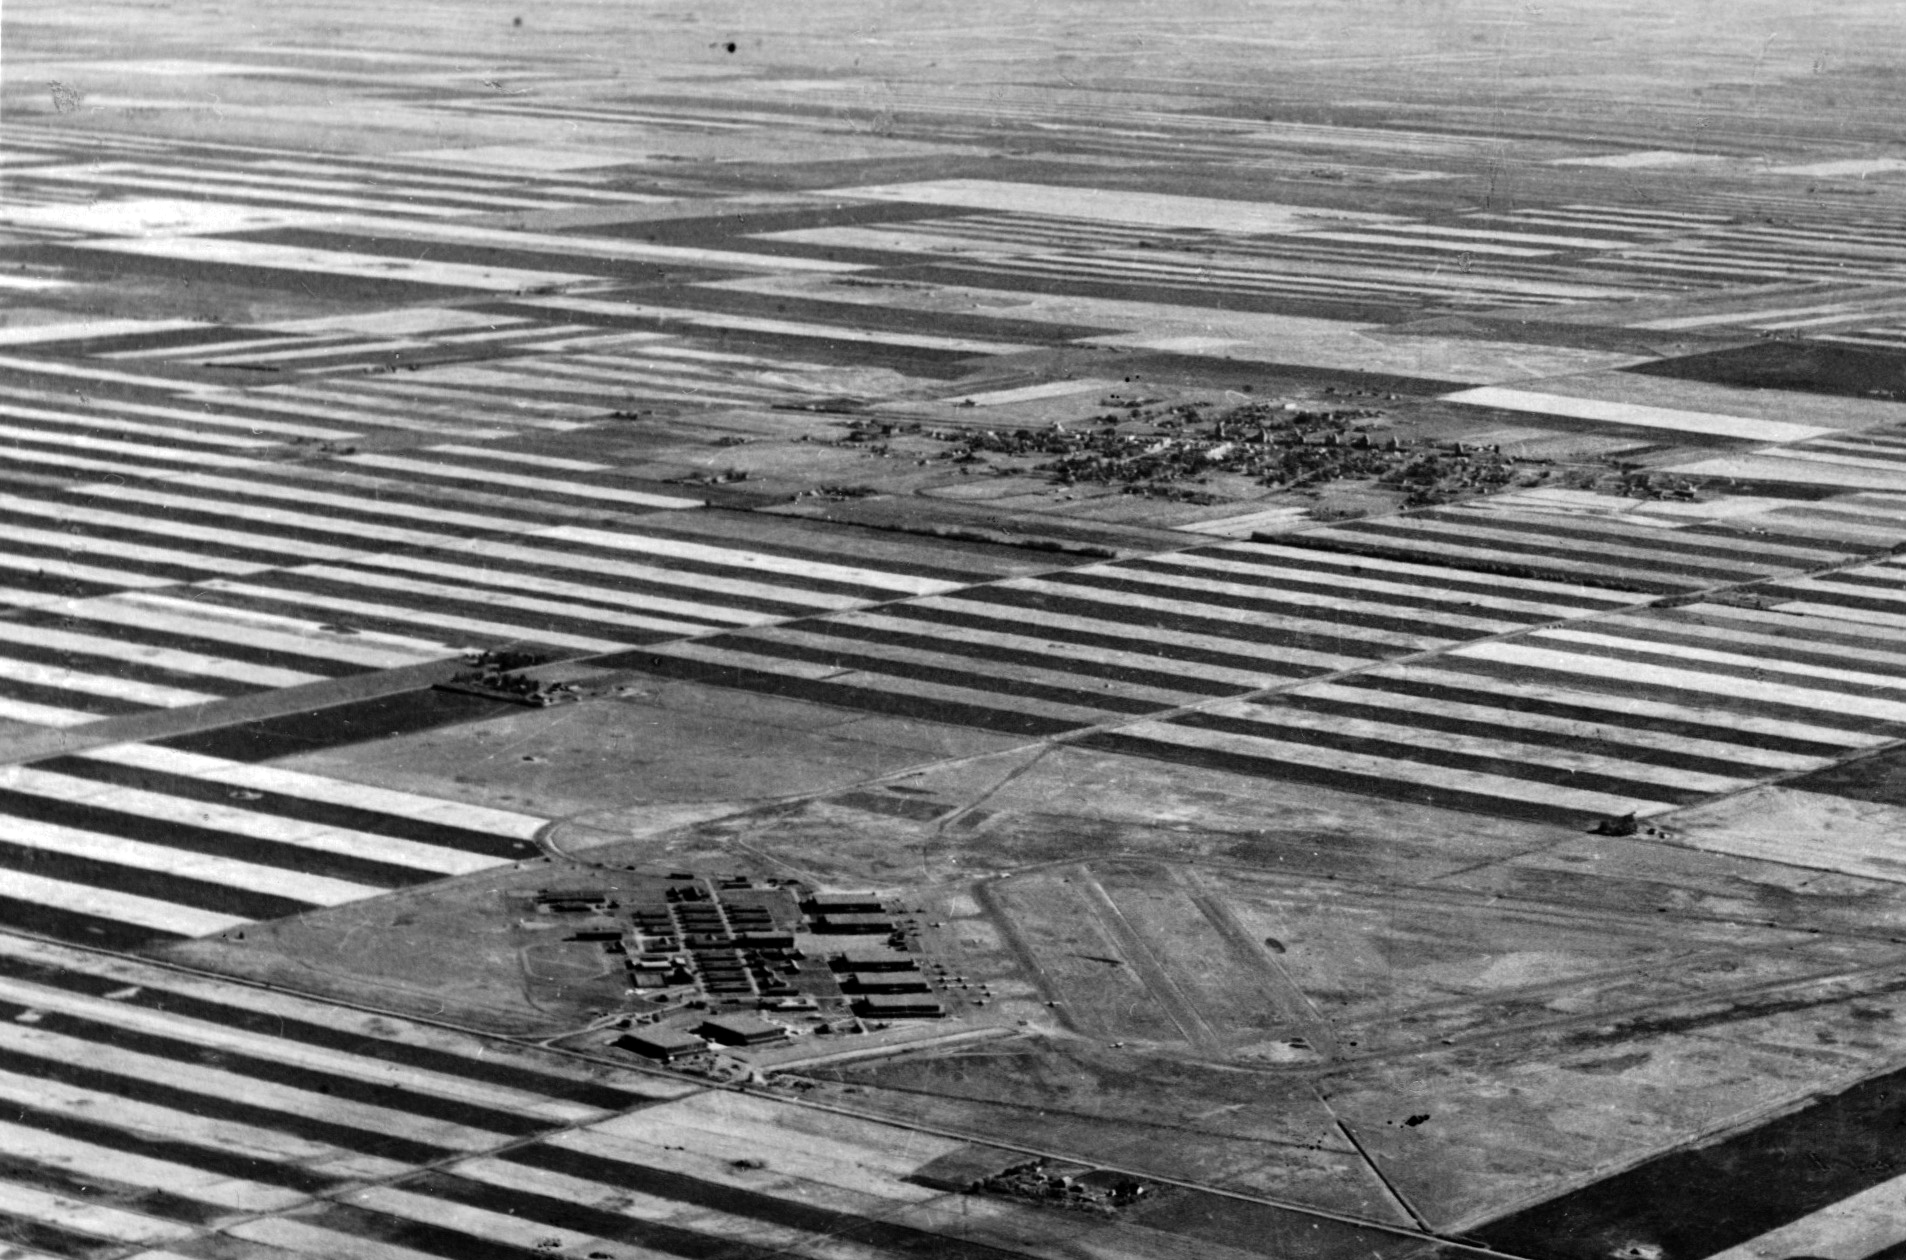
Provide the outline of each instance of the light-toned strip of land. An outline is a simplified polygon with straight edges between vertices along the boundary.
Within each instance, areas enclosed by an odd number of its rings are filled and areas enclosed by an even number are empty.
[[[1444,400],[1511,411],[1734,438],[1763,443],[1795,442],[1836,432],[1830,428],[1770,420],[1688,411],[1490,386],[1442,395]]]

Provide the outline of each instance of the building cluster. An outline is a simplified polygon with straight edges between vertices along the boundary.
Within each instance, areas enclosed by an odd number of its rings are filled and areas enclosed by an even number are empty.
[[[1160,405],[1160,399],[1113,393],[1099,400],[1109,411],[1070,424],[1059,422],[1040,428],[928,427],[870,417],[854,417],[839,442],[884,457],[895,438],[918,436],[943,447],[918,463],[946,459],[968,474],[979,471],[1045,473],[1056,486],[1118,485],[1125,493],[1193,502],[1219,502],[1224,496],[1198,488],[1216,474],[1250,477],[1272,490],[1301,490],[1335,482],[1362,481],[1403,492],[1405,507],[1431,506],[1547,479],[1553,460],[1506,457],[1498,447],[1405,438],[1381,433],[1389,424],[1384,411],[1355,399],[1395,400],[1395,395],[1324,388],[1329,403],[1255,401],[1223,409],[1202,401]],[[821,497],[853,497],[874,492],[866,487],[822,487],[808,493]]]
[[[629,986],[635,991],[663,991],[692,988],[698,996],[718,1000],[797,997],[805,953],[796,949],[795,932],[802,919],[794,890],[737,879],[712,881],[690,873],[676,873],[664,879],[641,881],[636,891],[613,894],[601,889],[545,890],[536,896],[536,908],[544,913],[590,915],[591,921],[577,926],[568,939],[602,942],[608,952],[624,954]]]
[[[1619,491],[1623,496],[1654,500],[1695,501],[1699,495],[1699,489],[1694,481],[1670,474],[1631,471],[1622,476]]]
[[[771,902],[758,897],[738,898],[732,894],[755,891],[747,881],[732,881],[713,887],[691,876],[671,878],[657,896],[635,903],[631,908],[631,981],[635,988],[659,988],[693,982],[709,997],[744,999],[757,996],[793,996],[798,991],[789,979],[799,974],[800,960],[794,956],[794,938],[785,911],[778,919]]]
[[[896,919],[872,893],[815,893],[802,904],[814,932],[818,935],[857,938],[856,942],[828,949],[829,965],[842,994],[848,998],[855,1013],[866,1018],[937,1017],[946,1014],[945,1005],[934,996],[935,984],[921,968],[917,926]]]
[[[877,487],[858,485],[844,485],[824,484],[799,492],[794,496],[797,500],[810,498],[831,501],[842,501],[879,496],[885,492]]]
[[[707,1017],[689,1028],[664,1025],[637,1027],[626,1032],[615,1042],[618,1047],[663,1063],[671,1063],[708,1052],[713,1044],[732,1049],[767,1046],[791,1039],[790,1027],[754,1015],[734,1013]]]
[[[1413,507],[1498,489],[1516,479],[1518,462],[1494,448],[1465,447],[1461,442],[1432,444],[1381,435],[1385,413],[1373,407],[1257,401],[1221,410],[1201,401],[1152,408],[1156,400],[1114,394],[1100,401],[1117,409],[1071,425],[1056,423],[1042,428],[925,430],[924,436],[949,445],[943,457],[969,470],[997,458],[1039,460],[1029,470],[1047,474],[1055,485],[1118,485],[1129,493],[1193,500],[1215,498],[1194,488],[1213,474],[1246,475],[1275,490],[1295,490],[1348,479],[1368,481],[1405,491]],[[857,420],[848,441],[875,442],[894,428]]]
[[[546,663],[545,657],[525,652],[485,651],[470,655],[466,660],[467,667],[437,686],[444,689],[469,692],[541,708],[580,697],[572,684],[540,680],[520,671]]]
[[[1009,1168],[976,1184],[973,1189],[1101,1215],[1110,1215],[1141,1200],[1153,1191],[1146,1183],[1124,1175],[1101,1172],[1078,1174],[1052,1172],[1044,1161],[1036,1160]]]
[[[949,1013],[947,993],[965,989],[974,1005],[986,1005],[991,990],[974,993],[963,977],[949,977],[945,966],[925,960],[915,916],[893,910],[875,893],[813,891],[798,884],[740,878],[715,879],[684,872],[636,880],[633,889],[551,888],[534,895],[537,913],[575,918],[566,940],[594,943],[622,959],[631,1001],[640,1003],[617,1046],[660,1062],[675,1062],[719,1048],[744,1051],[814,1034],[861,1031],[893,1020],[941,1018]]]
[[[1411,452],[1410,458],[1377,479],[1380,485],[1405,492],[1404,507],[1432,506],[1497,491],[1520,481],[1544,479],[1546,472],[1537,472],[1532,479],[1517,466],[1519,461],[1503,456],[1498,447],[1478,448],[1455,442],[1442,447]]]

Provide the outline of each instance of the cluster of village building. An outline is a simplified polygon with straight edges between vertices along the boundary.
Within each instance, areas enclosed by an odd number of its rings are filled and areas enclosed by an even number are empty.
[[[721,1047],[736,1049],[766,1046],[807,1035],[859,1031],[874,1022],[945,1017],[951,976],[920,953],[918,925],[910,915],[894,911],[875,893],[814,891],[793,883],[679,873],[640,881],[634,892],[598,888],[544,889],[534,898],[538,912],[577,918],[567,940],[593,942],[622,957],[633,1013],[625,1018],[618,1047],[661,1062],[674,1062]],[[983,986],[965,999],[979,1006],[989,1001]]]
[[[1255,401],[1222,409],[1202,400],[1159,406],[1160,400],[1114,393],[1099,400],[1108,411],[1081,421],[1011,429],[975,427],[929,428],[922,425],[859,416],[849,422],[842,443],[889,455],[894,439],[918,435],[946,445],[935,458],[950,461],[968,476],[980,471],[1041,473],[1057,486],[1100,485],[1120,487],[1124,492],[1196,502],[1219,501],[1225,495],[1203,488],[1218,473],[1249,478],[1272,490],[1301,490],[1335,482],[1362,481],[1404,493],[1406,506],[1433,505],[1545,478],[1550,461],[1506,456],[1499,447],[1401,437],[1383,432],[1391,426],[1383,409],[1321,402]],[[828,487],[828,498],[869,491]]]

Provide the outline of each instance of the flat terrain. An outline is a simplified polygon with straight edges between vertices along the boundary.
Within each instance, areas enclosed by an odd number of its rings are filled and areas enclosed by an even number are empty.
[[[1894,5],[1527,3],[907,4],[211,5],[25,0],[5,8],[0,162],[0,1260],[847,1258],[1876,1260],[1906,1249],[1906,927],[1906,164],[1896,135],[1906,48]]]

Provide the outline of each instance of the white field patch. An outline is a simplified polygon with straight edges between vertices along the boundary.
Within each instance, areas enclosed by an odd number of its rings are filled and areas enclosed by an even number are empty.
[[[0,209],[0,223],[75,231],[91,235],[135,238],[226,233],[319,224],[336,217],[328,213],[165,197],[140,197],[81,203]]]
[[[1725,156],[1668,150],[1643,150],[1585,157],[1554,159],[1549,165],[1582,166],[1616,169],[1647,169],[1705,165],[1723,163],[1733,160]]]
[[[1795,448],[1782,453],[1785,457],[1806,462],[1827,464],[1886,471],[1901,469],[1900,460],[1884,458],[1888,453],[1897,453],[1898,448],[1873,451],[1851,444],[1822,444]]]
[[[1906,808],[1771,785],[1734,798],[1697,806],[1676,816],[1671,827],[1678,842],[1703,851],[1824,870],[1893,883],[1906,883]]]
[[[83,319],[73,321],[0,328],[0,346],[30,345],[129,335],[150,335],[199,328],[214,327],[209,322],[197,320]]]
[[[45,277],[10,275],[0,275],[0,290],[6,290],[22,292],[42,292],[73,287],[75,282],[51,277]]]
[[[452,168],[467,167],[491,170],[540,173],[559,172],[618,166],[634,160],[630,154],[537,145],[482,145],[473,147],[416,151],[394,154],[393,158],[424,163],[441,164]],[[670,198],[650,196],[638,200],[666,201]]]
[[[1246,343],[1234,338],[1215,336],[1187,335],[1166,335],[1154,337],[1141,336],[1121,338],[1121,343],[1132,348],[1154,350],[1194,355],[1201,355],[1229,351]]]
[[[1422,224],[1396,224],[1386,226],[1381,230],[1405,236],[1414,235],[1444,237],[1457,241],[1476,240],[1551,246],[1570,249],[1613,249],[1630,247],[1631,241],[1591,236],[1566,236],[1545,232],[1467,228]]]
[[[1490,386],[1442,395],[1443,400],[1524,413],[1725,437],[1770,444],[1800,441],[1836,432],[1830,428],[1748,417],[1691,411]]]
[[[1070,396],[1113,388],[1118,383],[1108,379],[1086,378],[1087,379],[1053,381],[1035,385],[958,396],[944,400],[951,402],[969,402],[977,406],[992,406]]]
[[[1906,159],[1881,157],[1865,159],[1847,159],[1772,168],[1771,173],[1812,177],[1841,178],[1864,178],[1871,175],[1883,175],[1906,170]]]
[[[1178,524],[1171,528],[1180,531],[1247,539],[1255,530],[1288,526],[1310,519],[1310,509],[1305,506],[1279,506],[1248,511],[1238,515],[1226,516]]]
[[[929,255],[945,254],[968,256],[1020,255],[1048,250],[1052,246],[1043,242],[961,235],[910,226],[891,225],[870,227],[842,226],[797,229],[761,234],[758,239],[830,247]]]
[[[1178,227],[1252,234],[1289,234],[1333,227],[1407,222],[1401,217],[1367,212],[1325,211],[1270,202],[1249,202],[1170,194],[971,179],[954,179],[835,189],[827,195],[868,200],[904,202],[1074,218],[1151,227]]]
[[[1645,501],[1637,505],[1635,519],[1657,518],[1661,523],[1679,526],[1704,521],[1735,519],[1766,514],[1798,505],[1791,501],[1768,497],[1724,496],[1712,500],[1699,502]]]
[[[1610,516],[1631,513],[1640,506],[1640,501],[1619,498],[1590,491],[1559,488],[1540,487],[1495,495],[1475,501],[1478,508],[1491,511],[1508,509],[1533,510],[1577,515]],[[1475,445],[1485,445],[1479,440]]]
[[[701,1094],[620,1116],[554,1140],[567,1147],[667,1167],[671,1165],[724,1184],[747,1186],[747,1173],[736,1169],[735,1160],[760,1152],[763,1138],[773,1134],[770,1167],[821,1190],[832,1189],[894,1202],[918,1202],[937,1197],[937,1192],[905,1181],[917,1168],[959,1148],[959,1142],[917,1131],[898,1141],[898,1131],[875,1121],[808,1110],[777,1101],[726,1094]]]
[[[1672,473],[1782,482],[1794,484],[1838,487],[1850,490],[1870,490],[1906,492],[1906,465],[1896,465],[1890,468],[1808,458],[1790,458],[1780,454],[1722,457],[1673,466],[1664,470]]]
[[[260,324],[255,326],[269,331],[308,336],[328,334],[351,334],[376,337],[396,337],[494,329],[526,322],[480,312],[426,306],[351,313],[342,315]]]

